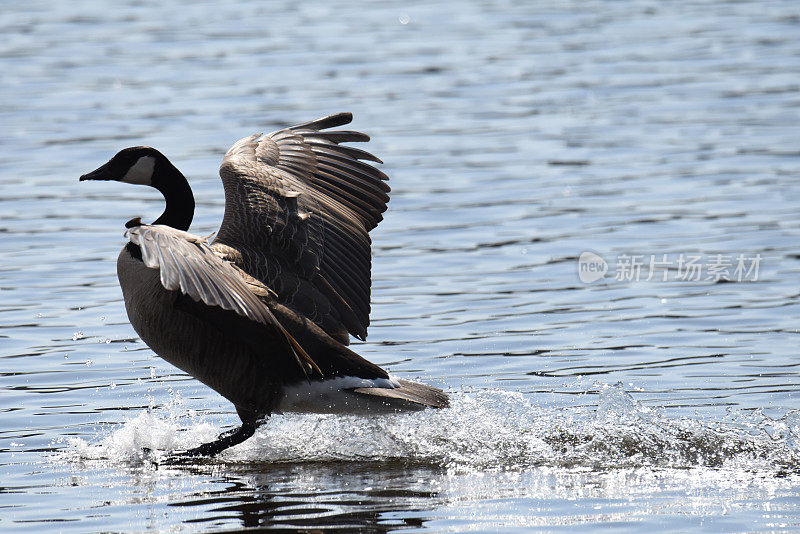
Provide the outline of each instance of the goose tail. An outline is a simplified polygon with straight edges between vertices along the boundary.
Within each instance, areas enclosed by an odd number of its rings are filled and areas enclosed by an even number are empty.
[[[410,408],[423,409],[428,407],[433,408],[445,408],[449,406],[449,399],[446,393],[440,389],[424,384],[409,381],[395,378],[392,380],[397,383],[398,387],[390,388],[370,387],[353,389],[355,393],[383,398],[389,401],[399,401],[404,403],[408,403]]]

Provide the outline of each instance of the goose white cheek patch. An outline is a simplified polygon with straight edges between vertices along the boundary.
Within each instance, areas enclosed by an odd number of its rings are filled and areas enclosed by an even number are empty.
[[[142,156],[137,161],[128,171],[122,179],[121,181],[127,183],[143,185],[150,185],[152,182],[152,177],[155,164],[155,158],[151,156]]]

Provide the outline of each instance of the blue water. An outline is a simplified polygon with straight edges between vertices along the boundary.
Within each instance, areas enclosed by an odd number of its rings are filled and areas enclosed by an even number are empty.
[[[253,527],[465,530],[626,531],[780,531],[800,525],[800,379],[798,374],[800,159],[800,19],[795,1],[402,3],[190,2],[32,2],[5,6],[0,15],[0,442],[0,529],[19,531],[211,531]],[[212,461],[185,467],[153,467],[142,448],[164,452],[196,445],[238,422],[232,407],[214,392],[160,360],[136,337],[126,317],[113,265],[129,218],[152,220],[163,210],[158,192],[117,183],[80,183],[76,180],[125,146],[145,144],[159,148],[188,176],[199,202],[193,232],[206,235],[217,229],[225,202],[217,172],[221,156],[240,137],[349,110],[392,181],[390,209],[373,235],[372,321],[368,341],[352,347],[400,377],[423,380],[449,390],[454,406],[445,411],[383,417],[277,416],[247,442]],[[579,278],[579,256],[590,251],[608,265],[605,277],[589,284]],[[699,278],[682,279],[679,263],[695,255],[704,269]],[[758,258],[758,275],[732,276],[739,257]],[[631,256],[644,263],[638,278],[622,276]],[[719,281],[708,269],[719,257],[730,262]],[[668,266],[649,275],[650,256]]]

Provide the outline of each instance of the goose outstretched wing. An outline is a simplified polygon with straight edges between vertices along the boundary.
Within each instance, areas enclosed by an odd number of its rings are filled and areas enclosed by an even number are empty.
[[[258,329],[284,345],[288,354],[293,354],[305,377],[320,371],[315,363],[282,326],[258,294],[259,284],[248,284],[247,277],[234,266],[218,257],[203,238],[163,225],[136,225],[129,228],[127,234],[131,242],[139,247],[142,261],[149,268],[158,269],[161,285],[168,290],[177,292],[208,308],[226,310],[257,324],[249,327]],[[192,310],[197,314],[197,307],[193,305]],[[201,316],[205,310],[200,309]]]
[[[385,174],[364,161],[381,162],[378,158],[362,150],[339,144],[345,142],[369,141],[369,137],[359,132],[326,129],[348,124],[353,118],[350,113],[341,113],[264,135],[259,134],[239,140],[225,155],[220,170],[226,197],[225,216],[212,248],[275,292],[280,303],[314,322],[338,341],[348,344],[348,333],[362,339],[366,337],[370,308],[371,264],[369,231],[379,223],[389,198]]]

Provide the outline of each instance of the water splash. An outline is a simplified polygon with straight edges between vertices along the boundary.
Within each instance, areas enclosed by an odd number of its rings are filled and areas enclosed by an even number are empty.
[[[450,409],[374,417],[314,415],[288,415],[272,417],[250,440],[221,454],[220,460],[229,463],[396,462],[461,470],[493,470],[510,471],[539,467],[600,471],[645,468],[729,468],[770,471],[774,474],[800,471],[800,414],[792,412],[777,420],[759,414],[734,414],[725,422],[706,422],[689,418],[674,418],[639,403],[619,386],[600,385],[598,406],[574,408],[544,408],[523,394],[495,390],[454,393]],[[165,417],[149,410],[120,426],[94,444],[78,438],[71,441],[66,453],[71,460],[107,459],[124,463],[139,463],[150,457],[192,447],[214,438],[221,429],[206,421],[182,429],[182,418],[170,413]]]

